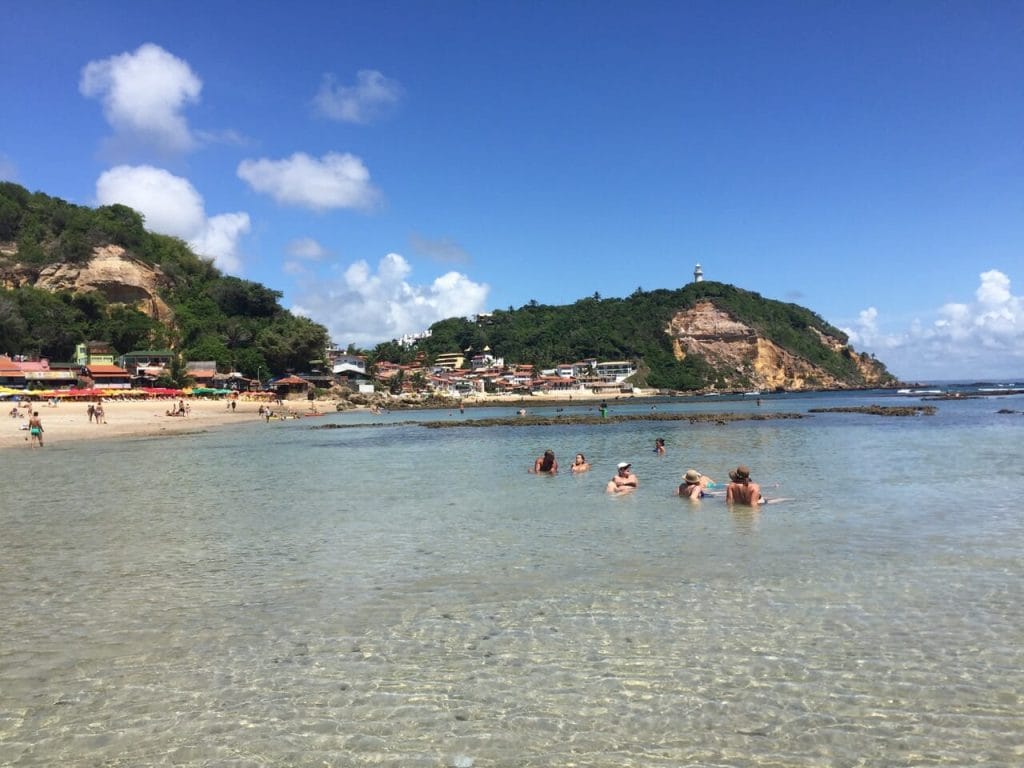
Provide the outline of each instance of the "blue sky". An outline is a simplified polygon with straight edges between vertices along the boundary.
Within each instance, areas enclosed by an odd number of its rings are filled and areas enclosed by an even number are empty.
[[[687,283],[698,261],[707,277],[805,306],[850,333],[856,350],[873,352],[903,379],[1024,377],[1024,2],[338,2],[8,2],[3,3],[6,32],[0,51],[0,177],[84,205],[124,202],[144,212],[150,229],[180,236],[227,271],[284,292],[284,304],[326,325],[336,343],[366,345],[422,329],[440,318],[538,302],[560,304],[597,293],[609,298]]]

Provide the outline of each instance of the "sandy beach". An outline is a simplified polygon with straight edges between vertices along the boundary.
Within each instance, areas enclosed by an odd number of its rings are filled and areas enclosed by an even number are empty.
[[[116,437],[152,437],[185,434],[226,427],[259,418],[260,405],[266,401],[254,399],[238,399],[235,410],[229,409],[227,399],[186,399],[190,412],[186,417],[168,415],[178,401],[173,399],[125,400],[110,399],[104,401],[105,421],[98,423],[90,420],[88,414],[89,401],[63,401],[54,406],[46,402],[31,402],[31,410],[38,412],[44,428],[44,448],[61,444]],[[619,393],[604,395],[576,392],[546,393],[542,396],[524,397],[520,395],[472,395],[463,400],[466,407],[482,407],[498,405],[530,407],[570,404],[593,406],[602,401],[613,403],[639,396]],[[36,448],[28,439],[28,411],[22,406],[17,417],[9,416],[14,403],[3,402],[0,418],[0,449]],[[272,405],[275,413],[298,416],[310,413],[310,403],[304,399],[284,400],[283,406]],[[321,399],[314,404],[318,412],[336,412],[337,400]],[[402,406],[395,402],[394,407],[417,407],[407,399]]]
[[[230,426],[259,418],[260,401],[239,399],[234,410],[229,409],[225,400],[188,399],[189,415],[184,417],[167,415],[177,401],[169,399],[135,400],[111,400],[104,401],[105,421],[98,423],[88,420],[88,402],[62,402],[55,407],[43,402],[33,402],[30,407],[39,414],[43,426],[44,449],[66,443],[118,437],[137,437],[185,434]],[[0,449],[37,449],[28,439],[26,410],[22,407],[19,418],[10,417],[11,404],[6,402],[0,420]],[[284,407],[273,406],[275,412],[301,415],[309,412],[308,401],[285,401]],[[336,410],[334,401],[318,401],[317,407],[321,412]]]

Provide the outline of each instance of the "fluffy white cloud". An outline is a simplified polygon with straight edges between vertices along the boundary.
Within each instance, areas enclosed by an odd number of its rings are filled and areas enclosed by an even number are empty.
[[[326,325],[335,341],[342,344],[370,345],[406,334],[421,331],[437,321],[448,317],[472,315],[483,311],[490,286],[474,282],[465,275],[454,271],[441,275],[428,285],[415,285],[408,282],[412,268],[400,254],[391,253],[380,259],[375,272],[366,261],[355,262],[347,268],[341,278],[333,283],[310,285],[292,309]]]
[[[365,124],[389,115],[401,101],[403,90],[399,83],[384,76],[381,72],[374,70],[360,70],[357,74],[357,83],[353,86],[339,86],[331,75],[326,75],[314,100],[315,105],[321,113],[333,119],[345,122]]]
[[[242,264],[239,252],[239,244],[241,237],[250,231],[250,218],[244,211],[211,216],[199,234],[189,240],[190,247],[198,254],[213,258],[218,267],[227,272],[238,274],[241,270]]]
[[[873,307],[861,312],[856,327],[845,330],[856,349],[876,353],[896,375],[909,379],[967,379],[1024,377],[1024,297],[1012,295],[1010,277],[998,270],[989,270],[979,275],[980,284],[975,292],[975,302],[950,302],[937,310],[930,324],[917,318],[907,330],[890,333],[879,331],[879,312]]]
[[[80,92],[86,97],[97,98],[102,102],[106,119],[118,134],[152,144],[166,151],[182,152],[193,149],[197,143],[181,111],[187,104],[197,102],[203,85],[187,63],[154,44],[148,43],[139,47],[136,51],[113,56],[107,59],[89,62],[82,70],[79,86]]]
[[[242,262],[239,252],[240,238],[250,230],[250,217],[244,212],[221,214],[207,218],[203,198],[188,180],[151,166],[133,166],[121,165],[102,173],[96,184],[96,198],[100,205],[123,204],[131,207],[144,215],[147,229],[157,233],[175,236],[184,240],[199,254],[213,259],[218,267],[227,272],[237,273],[241,271]]]
[[[268,194],[280,203],[300,206],[318,210],[341,208],[370,209],[378,202],[379,193],[370,181],[370,173],[359,157],[346,153],[329,153],[318,159],[300,152],[282,160],[259,159],[242,161],[237,168],[238,176],[249,184],[256,191]]]

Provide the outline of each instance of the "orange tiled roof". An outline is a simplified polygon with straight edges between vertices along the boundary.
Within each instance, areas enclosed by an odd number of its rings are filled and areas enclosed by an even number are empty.
[[[0,356],[0,374],[8,378],[13,377],[24,377],[23,372],[17,364],[7,356]]]

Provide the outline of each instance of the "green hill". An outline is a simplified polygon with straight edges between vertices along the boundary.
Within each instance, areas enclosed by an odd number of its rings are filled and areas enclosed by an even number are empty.
[[[142,215],[121,204],[90,209],[2,181],[0,199],[0,353],[35,354],[59,361],[70,359],[76,343],[105,340],[120,354],[140,349],[172,348],[189,360],[216,360],[220,367],[253,376],[262,371],[302,370],[321,356],[328,343],[327,329],[280,307],[281,292],[222,273],[179,239],[146,232]],[[489,348],[508,363],[532,363],[537,370],[587,359],[632,361],[639,367],[634,384],[672,390],[759,388],[789,389],[882,386],[895,382],[882,363],[849,347],[846,335],[808,309],[722,283],[700,281],[677,289],[639,290],[626,298],[589,297],[561,307],[530,303],[518,309],[499,310],[475,320],[452,318],[433,324],[431,336],[406,350],[393,341],[378,345],[371,358],[406,363],[422,351],[428,363],[441,353]],[[90,274],[90,269],[106,258],[132,277]]]
[[[216,360],[219,366],[255,377],[259,371],[307,370],[310,361],[322,358],[328,339],[325,327],[293,315],[278,304],[282,294],[253,282],[222,274],[209,260],[195,255],[181,239],[146,232],[142,215],[123,205],[90,209],[4,181],[0,185],[0,349],[0,353],[41,355],[57,361],[70,360],[76,343],[93,340],[107,341],[121,354],[140,349],[173,348],[187,360]],[[125,249],[123,263],[134,268],[140,284],[127,289],[115,283],[88,290],[64,289],[54,274],[73,273],[80,281],[101,248]],[[50,289],[41,288],[49,278]]]
[[[626,298],[584,298],[570,305],[550,306],[533,302],[518,309],[499,310],[475,321],[453,318],[432,325],[431,336],[416,345],[430,359],[443,352],[490,349],[508,362],[527,362],[541,368],[587,359],[635,361],[639,366],[635,384],[672,390],[725,389],[759,387],[792,389],[879,386],[895,382],[882,363],[869,356],[857,354],[848,345],[846,335],[806,308],[761,297],[756,293],[718,282],[699,282],[678,289],[638,290]],[[693,312],[712,306],[720,319],[727,315],[730,331],[722,334],[712,328],[690,335],[670,328],[700,321]],[[381,348],[382,357],[396,351],[393,347]]]

